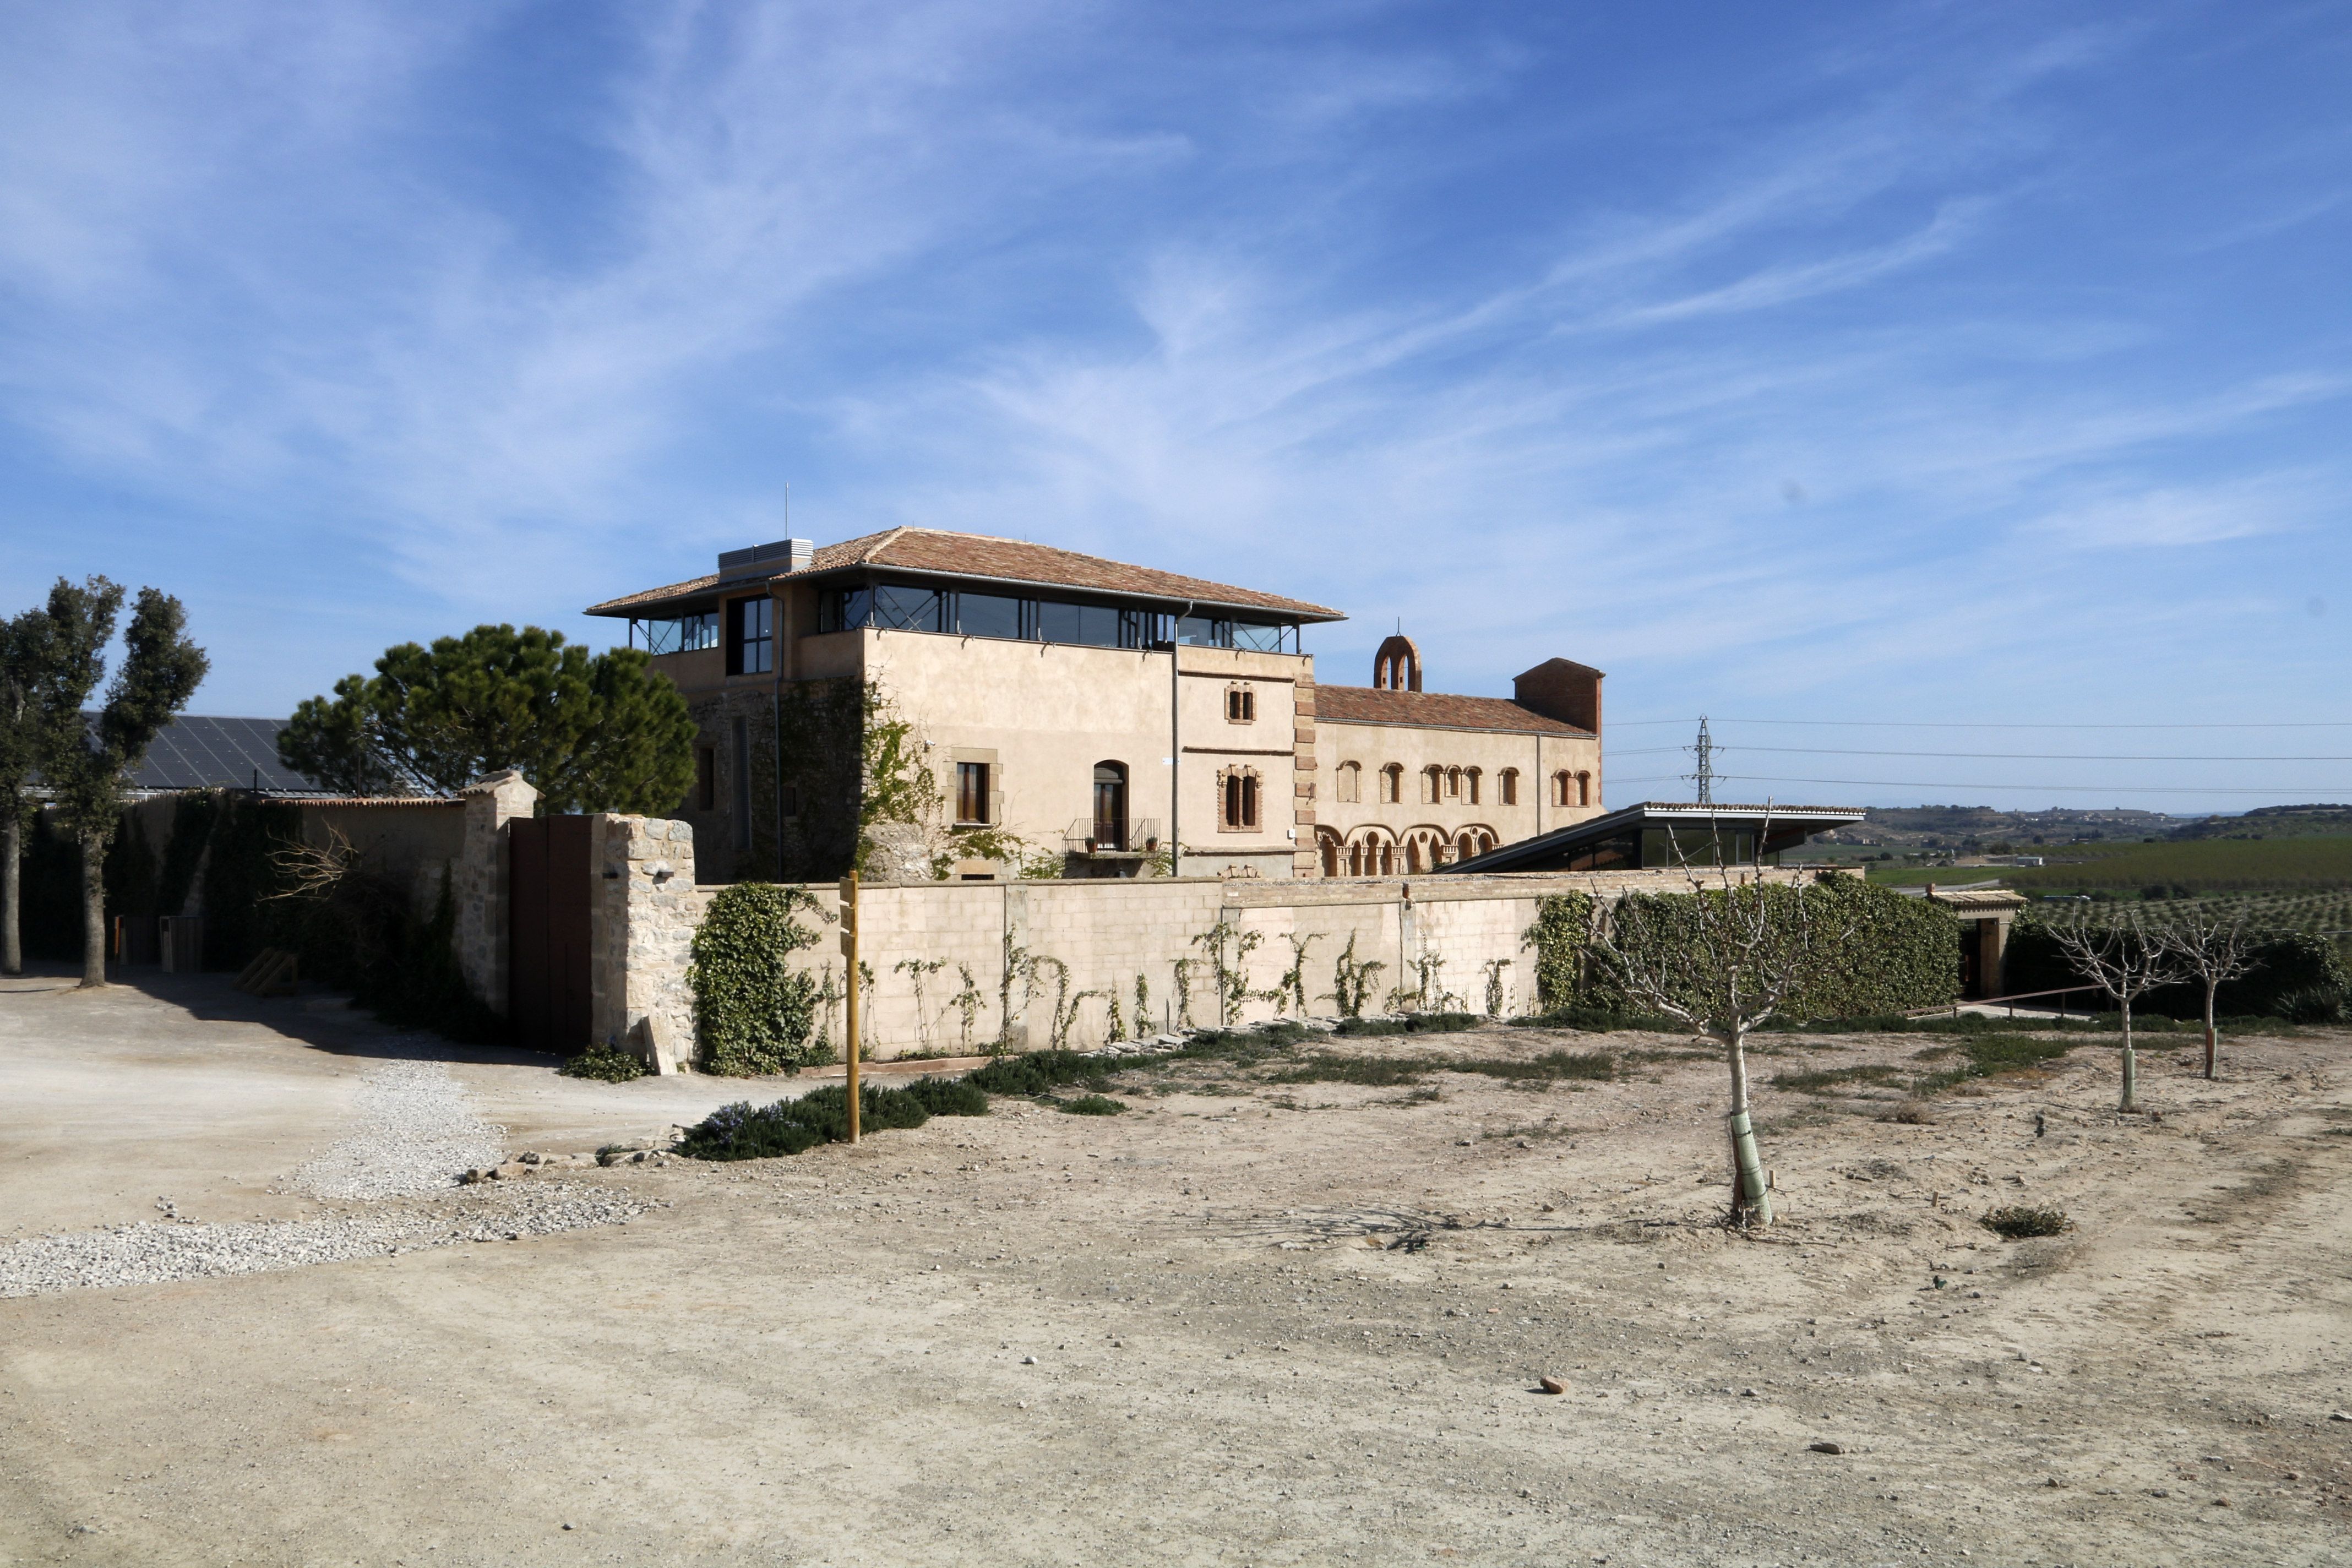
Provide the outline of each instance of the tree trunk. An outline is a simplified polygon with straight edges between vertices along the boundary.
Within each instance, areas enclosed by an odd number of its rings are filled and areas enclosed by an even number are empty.
[[[13,800],[6,801],[7,821],[0,826],[0,973],[12,977],[22,973],[20,920],[20,879],[22,823]]]
[[[104,841],[85,834],[80,842],[83,878],[84,946],[82,988],[101,988],[107,984],[103,883]]]
[[[2217,984],[2209,980],[2205,991],[2203,1077],[2210,1081],[2217,1077],[2217,1041],[2215,1013]]]
[[[2120,1110],[2125,1113],[2131,1113],[2137,1110],[2137,1089],[2136,1055],[2132,1039],[2130,1002],[2127,997],[2120,1000],[2122,1032],[2122,1083]]]
[[[1735,1025],[1717,1035],[1725,1042],[1731,1079],[1731,1110],[1727,1119],[1732,1159],[1731,1187],[1732,1195],[1731,1216],[1735,1225],[1769,1226],[1774,1220],[1750,1121],[1743,1030]]]

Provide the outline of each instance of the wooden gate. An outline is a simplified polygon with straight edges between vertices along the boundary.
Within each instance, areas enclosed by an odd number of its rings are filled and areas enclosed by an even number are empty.
[[[509,1018],[520,1044],[529,1048],[570,1055],[591,1043],[590,939],[590,818],[582,815],[516,819],[509,824]]]

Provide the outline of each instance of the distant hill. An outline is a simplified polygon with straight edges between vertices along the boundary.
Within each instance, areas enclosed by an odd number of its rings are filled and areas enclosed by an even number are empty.
[[[2257,808],[2240,815],[2200,818],[2173,828],[2168,836],[2175,839],[2251,839],[2352,835],[2352,805],[2313,804]]]
[[[1820,836],[1815,842],[1876,847],[1884,849],[1981,851],[2001,843],[2029,854],[2037,847],[2174,837],[2197,820],[2129,808],[2008,811],[1988,806],[1950,805],[1870,809],[1864,822]]]

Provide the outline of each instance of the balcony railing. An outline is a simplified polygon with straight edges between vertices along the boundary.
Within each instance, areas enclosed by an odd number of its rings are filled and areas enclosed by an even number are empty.
[[[1094,857],[1114,856],[1138,858],[1159,852],[1161,836],[1159,818],[1132,819],[1123,822],[1082,818],[1073,822],[1064,835],[1066,854]]]

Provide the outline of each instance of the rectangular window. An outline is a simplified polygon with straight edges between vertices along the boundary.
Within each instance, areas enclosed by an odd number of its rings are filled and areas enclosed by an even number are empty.
[[[1236,688],[1227,690],[1227,718],[1230,722],[1250,723],[1255,721],[1255,693],[1252,689]]]
[[[1046,642],[1097,647],[1135,646],[1124,641],[1123,625],[1129,614],[1111,607],[1044,601],[1036,605],[1039,638]]]
[[[823,633],[861,629],[870,624],[873,605],[871,590],[862,588],[825,594],[819,598],[818,630]]]
[[[1258,825],[1259,781],[1253,773],[1237,773],[1227,775],[1223,783],[1221,827],[1230,831],[1255,830]]]
[[[1230,623],[1229,645],[1237,648],[1271,652],[1297,651],[1297,643],[1295,626],[1279,624],[1255,624],[1245,622]]]
[[[732,774],[731,785],[734,848],[740,853],[750,850],[751,840],[751,751],[747,720],[739,716],[731,721]]]
[[[1473,769],[1466,773],[1467,795],[1469,803],[1473,805],[1480,804],[1481,774],[1479,771]]]
[[[697,751],[697,807],[703,812],[715,811],[717,803],[716,752],[712,747],[698,747]]]
[[[936,592],[903,585],[877,584],[870,591],[872,606],[870,623],[875,629],[932,632],[941,631],[942,595]]]
[[[1026,602],[1016,597],[971,594],[955,595],[955,630],[966,636],[1014,640],[1022,639],[1027,630]]]
[[[801,811],[801,798],[798,785],[784,785],[782,793],[782,813],[787,819],[799,817]]]
[[[1518,773],[1516,769],[1503,771],[1500,776],[1500,804],[1507,805],[1517,805],[1517,801]]]
[[[1231,647],[1233,643],[1233,626],[1230,621],[1202,616],[1183,616],[1177,622],[1175,640],[1185,646]]]
[[[730,628],[727,670],[730,675],[765,674],[773,669],[772,598],[763,597],[730,601],[727,608]]]
[[[1360,767],[1356,762],[1342,763],[1338,772],[1337,785],[1337,798],[1340,803],[1352,804],[1359,802]]]
[[[1160,617],[1155,613],[1134,610],[1118,611],[1118,647],[1129,648],[1142,648],[1159,640],[1158,626]]]
[[[664,655],[716,648],[719,643],[719,616],[716,612],[706,612],[677,618],[647,620],[632,623],[633,643],[642,635],[642,645],[650,655]]]
[[[990,765],[982,763],[958,763],[957,767],[957,822],[963,825],[984,825],[990,821]]]

